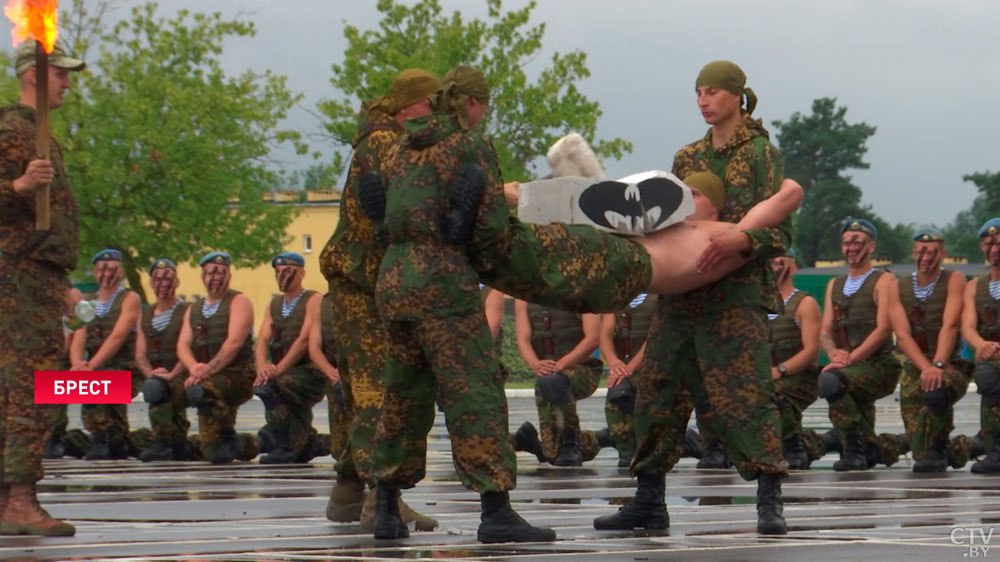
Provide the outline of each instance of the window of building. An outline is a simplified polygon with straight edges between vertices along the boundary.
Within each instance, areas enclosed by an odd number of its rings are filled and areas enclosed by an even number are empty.
[[[304,252],[309,254],[312,250],[312,244],[311,235],[307,234],[305,235],[304,236]]]

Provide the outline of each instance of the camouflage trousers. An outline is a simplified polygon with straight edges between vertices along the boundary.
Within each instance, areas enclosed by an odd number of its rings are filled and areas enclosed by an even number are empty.
[[[945,443],[949,463],[956,468],[964,466],[970,458],[970,445],[968,437],[961,435],[948,439],[953,429],[954,404],[966,394],[972,375],[973,364],[967,361],[961,360],[953,363],[954,368],[945,370],[941,381],[950,392],[949,406],[942,412],[933,412],[924,405],[919,369],[908,361],[903,365],[903,371],[900,381],[900,409],[913,458],[918,461],[923,459],[926,451],[937,443]]]
[[[149,405],[148,414],[154,440],[175,443],[180,442],[186,439],[190,425],[187,415],[187,400],[184,385],[187,375],[183,374],[166,381],[169,395],[167,400],[161,404]]]
[[[372,445],[381,412],[384,383],[385,358],[388,352],[388,337],[384,326],[378,314],[374,296],[366,293],[353,283],[341,278],[335,278],[330,281],[330,291],[332,296],[334,327],[338,353],[338,368],[341,378],[343,395],[346,409],[341,418],[348,426],[349,440],[349,450],[343,452],[335,468],[341,476],[357,475],[371,484],[375,482],[371,472]],[[331,422],[331,436],[337,433]]]
[[[697,396],[706,394],[711,412],[711,425],[719,434],[733,463],[745,479],[754,479],[762,473],[786,474],[788,466],[783,457],[780,433],[780,419],[775,403],[773,381],[770,374],[767,318],[764,309],[757,307],[734,307],[725,310],[694,315],[685,311],[673,311],[655,316],[647,338],[645,360],[632,378],[637,387],[635,414],[637,449],[632,465],[632,474],[661,474],[671,469],[680,458],[687,425]]]
[[[539,418],[539,435],[544,456],[549,459],[553,459],[558,455],[563,431],[568,429],[578,431],[580,450],[584,461],[592,460],[600,450],[595,431],[580,431],[580,421],[577,413],[576,402],[592,395],[599,384],[603,368],[597,359],[588,359],[582,363],[561,371],[569,378],[572,400],[561,406],[554,405],[542,397],[536,383],[535,392],[535,400]]]
[[[802,434],[802,418],[804,410],[818,399],[818,367],[811,367],[799,373],[778,378],[774,383],[781,423],[781,431],[782,439]]]
[[[42,455],[58,412],[59,406],[34,404],[34,374],[36,370],[61,370],[65,364],[65,352],[61,321],[65,306],[64,298],[69,286],[65,271],[41,262],[0,257],[0,484],[28,484],[40,481],[43,476]]]
[[[305,365],[298,365],[272,379],[277,386],[280,403],[273,407],[265,410],[266,427],[280,440],[287,439],[290,449],[296,453],[302,453],[309,445],[311,440],[315,439],[316,431],[312,424],[313,417],[312,408],[325,397],[328,379],[321,373]]]
[[[235,426],[238,408],[252,397],[252,386],[256,373],[252,361],[239,365],[230,365],[200,383],[205,390],[207,403],[197,408],[199,427],[197,443],[203,456],[207,458],[212,456],[224,437],[236,435]],[[260,449],[256,439],[248,434],[239,434],[237,437],[242,444],[239,460],[250,460],[257,456]]]
[[[994,450],[995,446],[1000,446],[996,441],[1000,439],[1000,403],[993,405],[988,404],[984,396],[981,402],[981,423],[982,437],[987,454]],[[994,361],[988,362],[1000,368],[1000,362]],[[983,394],[981,389],[976,392]]]
[[[346,403],[346,396],[341,382],[335,385],[329,383],[326,388],[326,395],[328,406],[328,416],[330,428],[330,447],[331,455],[339,464],[350,456],[350,430],[351,420]],[[354,475],[353,460],[345,463],[350,469],[350,473]]]
[[[498,254],[492,246],[483,255],[472,254],[472,262],[483,283],[513,297],[546,306],[577,312],[615,312],[628,304],[630,300],[647,289],[652,275],[649,255],[642,246],[625,238],[585,226],[556,223],[545,225],[523,223],[512,217],[503,236],[503,248]]]
[[[892,353],[885,353],[861,362],[849,365],[839,370],[842,374],[843,394],[838,398],[829,400],[829,418],[841,441],[846,443],[845,436],[861,432],[867,447],[876,447],[887,448],[882,457],[884,461],[889,461],[892,456],[891,443],[887,444],[885,439],[875,435],[875,401],[893,393],[900,375],[900,363]]]
[[[624,410],[613,402],[605,400],[605,418],[608,425],[609,432],[615,441],[615,447],[618,452],[620,458],[627,458],[633,456],[635,449],[634,416],[634,412]]]
[[[382,414],[375,437],[372,461],[373,471],[378,483],[405,488],[412,487],[425,476],[427,436],[435,417],[435,398],[443,411],[452,446],[454,464],[463,485],[479,493],[512,490],[516,483],[516,457],[509,441],[508,420],[504,414],[506,403],[502,377],[492,339],[481,308],[466,315],[410,321],[391,322],[388,327],[390,342],[385,374],[386,388]]]
[[[129,433],[128,404],[82,404],[81,409],[82,426],[92,435],[107,434],[110,442],[115,443],[127,442]],[[137,396],[145,379],[139,371],[131,371],[131,394],[133,398]],[[108,366],[101,370],[128,370],[128,367]]]

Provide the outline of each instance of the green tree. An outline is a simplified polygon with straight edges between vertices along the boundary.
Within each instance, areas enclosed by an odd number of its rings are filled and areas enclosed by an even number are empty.
[[[296,133],[280,130],[278,123],[301,97],[290,92],[283,76],[247,71],[235,77],[224,72],[219,63],[224,43],[256,34],[252,22],[224,19],[221,15],[181,12],[170,18],[158,17],[156,3],[133,7],[128,18],[109,26],[102,23],[110,3],[75,0],[69,13],[63,15],[69,52],[86,53],[93,42],[99,46],[100,56],[90,56],[87,71],[73,75],[75,95],[53,114],[53,132],[66,149],[67,171],[80,204],[83,259],[105,246],[122,250],[128,283],[145,298],[138,273],[155,257],[169,257],[177,261],[193,261],[210,248],[231,252],[237,265],[261,264],[281,247],[285,229],[292,217],[289,207],[267,205],[261,196],[279,182],[268,156],[278,143],[299,141]],[[88,30],[107,30],[111,31],[95,38]]]
[[[813,101],[811,114],[806,115],[796,112],[786,121],[775,120],[771,123],[777,130],[777,139],[785,160],[786,176],[798,181],[805,190],[805,199],[795,219],[795,247],[801,259],[811,267],[817,258],[839,256],[840,252],[838,235],[844,219],[850,215],[870,219],[879,230],[880,238],[876,254],[898,261],[905,260],[910,253],[908,234],[912,229],[906,225],[891,226],[877,215],[870,207],[861,204],[862,192],[845,172],[851,169],[866,169],[871,166],[863,160],[867,150],[866,141],[875,133],[876,128],[865,123],[849,124],[846,119],[847,107],[837,107],[835,98],[820,98]]]
[[[976,185],[978,193],[970,208],[959,213],[954,220],[945,230],[950,255],[967,257],[970,262],[980,262],[982,257],[977,236],[978,231],[982,224],[992,218],[1000,216],[1000,173],[978,172],[963,176],[963,181],[969,181]]]
[[[327,119],[326,132],[344,149],[335,155],[334,164],[339,172],[356,125],[357,109],[361,101],[386,93],[396,75],[405,68],[418,67],[443,75],[457,64],[469,64],[483,70],[491,89],[489,112],[483,126],[495,142],[504,177],[510,180],[530,180],[533,161],[547,150],[562,135],[574,130],[591,141],[595,152],[602,157],[618,158],[632,149],[631,143],[618,138],[608,141],[594,139],[597,121],[602,114],[598,103],[587,98],[575,84],[589,75],[585,53],[579,50],[564,54],[556,53],[532,82],[524,67],[538,57],[546,24],[530,25],[529,21],[536,2],[531,2],[519,10],[503,11],[501,0],[485,0],[487,19],[467,19],[459,12],[444,14],[438,0],[422,0],[412,5],[392,0],[379,0],[377,6],[382,18],[376,30],[362,30],[345,22],[344,35],[348,43],[342,63],[334,64],[331,85],[344,95],[342,99],[321,101],[317,107]]]

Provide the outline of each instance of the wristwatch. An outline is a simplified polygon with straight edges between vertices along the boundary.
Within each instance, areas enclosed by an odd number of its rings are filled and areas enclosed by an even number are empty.
[[[786,375],[788,370],[786,365],[782,364],[777,366],[777,370],[781,376],[782,376]]]
[[[940,361],[935,361],[931,364],[935,367],[941,369],[943,369],[945,366],[944,362]]]

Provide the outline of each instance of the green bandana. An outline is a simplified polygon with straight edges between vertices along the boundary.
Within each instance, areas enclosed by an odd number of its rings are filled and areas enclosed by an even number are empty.
[[[446,74],[437,101],[437,111],[444,113],[454,115],[463,129],[471,129],[466,109],[467,99],[472,98],[484,103],[489,102],[489,91],[487,82],[483,74],[480,70],[464,65],[453,69]]]
[[[726,199],[726,191],[722,180],[716,175],[710,172],[696,172],[684,177],[683,182],[691,188],[697,190],[711,202],[717,211],[721,211]]]
[[[441,87],[440,81],[431,73],[424,70],[411,68],[403,71],[397,76],[388,94],[373,100],[367,104],[368,113],[369,117],[374,119],[379,114],[393,116],[401,110],[413,104],[429,98]]]
[[[708,86],[722,89],[734,94],[746,97],[746,114],[751,115],[757,104],[757,98],[752,89],[745,87],[746,76],[739,66],[729,61],[714,61],[706,65],[699,74],[696,81],[696,87]]]

